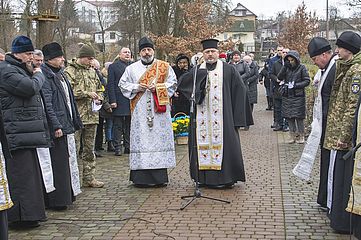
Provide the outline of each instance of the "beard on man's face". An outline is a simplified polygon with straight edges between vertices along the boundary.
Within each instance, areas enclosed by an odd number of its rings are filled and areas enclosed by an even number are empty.
[[[213,58],[212,59],[208,59],[204,61],[209,64],[213,64],[213,63],[217,62],[217,59]]]
[[[152,62],[154,58],[154,56],[152,55],[144,55],[146,56],[142,56],[141,59],[143,62],[148,63]]]

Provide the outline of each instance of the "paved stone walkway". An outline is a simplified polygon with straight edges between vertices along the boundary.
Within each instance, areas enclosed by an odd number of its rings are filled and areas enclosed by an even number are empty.
[[[84,239],[117,239],[175,239],[179,240],[188,239],[338,239],[350,239],[346,236],[334,234],[328,225],[328,220],[324,212],[320,211],[315,201],[318,183],[318,162],[310,185],[293,176],[291,171],[297,162],[302,150],[302,145],[292,145],[285,143],[287,133],[274,133],[270,127],[272,120],[272,112],[264,110],[266,105],[263,86],[259,86],[259,101],[254,110],[255,125],[248,131],[240,131],[247,178],[246,183],[237,183],[233,189],[223,190],[202,189],[202,195],[229,200],[232,204],[226,204],[204,199],[198,199],[182,211],[178,209],[186,202],[179,197],[193,193],[193,186],[189,176],[187,150],[186,146],[177,146],[177,167],[169,171],[170,184],[165,188],[147,189],[134,188],[128,181],[129,176],[127,156],[116,157],[108,153],[102,158],[98,159],[97,171],[98,178],[106,183],[105,188],[101,189],[85,188],[75,203],[69,210],[61,212],[48,211],[48,221],[43,223],[40,227],[32,230],[10,230],[10,239],[22,240],[29,239],[65,239],[69,240]]]

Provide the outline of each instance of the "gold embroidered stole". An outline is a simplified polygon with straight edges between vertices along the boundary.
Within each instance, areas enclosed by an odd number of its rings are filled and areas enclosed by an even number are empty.
[[[348,203],[346,210],[355,214],[361,215],[361,149],[358,149],[355,154],[354,163],[354,167],[352,183],[354,192],[351,191]],[[356,144],[360,143],[361,139],[361,107],[360,107],[357,114],[357,124],[356,129],[357,135],[356,140]]]
[[[139,81],[139,85],[140,83],[148,85],[154,81],[156,82],[157,96],[161,95],[161,100],[162,98],[164,102],[164,87],[166,91],[164,81],[165,82],[168,76],[168,72],[169,64],[166,62],[159,60],[155,60],[152,64],[141,77]],[[131,112],[133,112],[135,108],[136,105],[142,96],[143,96],[144,92],[138,92],[134,98],[130,101],[130,108]],[[168,97],[168,93],[166,92],[167,94],[166,96]],[[157,89],[160,88],[160,90]],[[160,92],[159,94],[157,93]]]
[[[9,189],[8,188],[8,182],[6,177],[5,160],[2,150],[2,147],[0,143],[0,211],[2,211],[11,208],[13,205],[13,203],[10,197]]]
[[[197,106],[197,130],[196,128],[199,170],[221,170],[223,155],[223,90],[223,63],[218,60],[216,69],[208,72],[206,87],[207,92],[204,100],[202,104]],[[200,68],[205,68],[205,63],[203,63]]]

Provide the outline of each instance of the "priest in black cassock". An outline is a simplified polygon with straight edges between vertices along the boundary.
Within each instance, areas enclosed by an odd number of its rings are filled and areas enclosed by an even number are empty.
[[[193,68],[189,73],[185,74],[181,77],[177,91],[183,93],[188,99],[192,99],[193,87],[195,85],[195,105],[193,115],[191,112],[191,119],[189,141],[189,148],[191,175],[192,179],[205,186],[217,188],[227,188],[231,187],[238,181],[245,181],[245,174],[238,129],[246,126],[253,125],[252,111],[249,103],[246,88],[239,74],[233,66],[218,60],[219,52],[217,48],[218,40],[212,39],[202,40],[204,63]],[[193,79],[196,78],[195,84]]]

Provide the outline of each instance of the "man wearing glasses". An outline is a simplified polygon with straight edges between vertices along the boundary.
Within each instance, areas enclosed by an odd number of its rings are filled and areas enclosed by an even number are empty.
[[[95,130],[98,122],[99,114],[95,111],[96,106],[101,104],[102,101],[101,96],[101,84],[94,69],[90,66],[95,57],[95,51],[90,45],[83,45],[80,49],[77,58],[73,60],[65,70],[66,75],[69,80],[72,87],[82,122],[83,122],[84,128],[76,132],[75,136],[77,148],[77,152],[79,153],[80,145],[82,142],[82,152],[78,159],[81,159],[83,163],[83,167],[82,171],[79,171],[82,176],[83,187],[101,188],[105,184],[95,179],[95,157],[94,152]],[[79,165],[81,169],[82,164]]]

